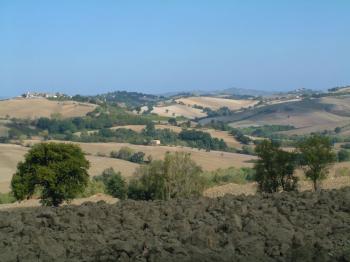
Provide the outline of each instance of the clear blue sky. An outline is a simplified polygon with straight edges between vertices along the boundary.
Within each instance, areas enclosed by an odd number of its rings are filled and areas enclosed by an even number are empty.
[[[71,94],[93,94],[115,90],[129,90],[156,93],[184,90],[210,90],[234,87],[275,90],[287,90],[301,87],[319,89],[350,84],[350,0],[255,0],[206,1],[202,0],[158,0],[127,0],[123,1],[113,0],[58,0],[54,1],[16,0],[0,0],[0,96],[16,95],[27,90],[40,91],[59,91]]]

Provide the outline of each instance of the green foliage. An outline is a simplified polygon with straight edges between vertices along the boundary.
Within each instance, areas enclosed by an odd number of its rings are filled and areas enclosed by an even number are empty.
[[[92,180],[89,180],[87,185],[83,192],[84,193],[79,194],[78,197],[89,197],[95,195],[99,193],[105,193],[106,191],[106,189],[104,184],[102,181],[98,181],[94,179],[90,179]]]
[[[350,154],[349,150],[343,149],[342,149],[338,151],[337,156],[338,161],[341,162],[350,161]]]
[[[257,145],[255,150],[257,155],[259,158],[256,163],[254,168],[256,173],[255,175],[255,179],[258,184],[258,190],[262,192],[272,193],[280,190],[289,191],[296,190],[297,186],[297,177],[294,176],[294,171],[296,167],[295,155],[292,153],[284,151],[280,148],[278,144],[274,143],[269,140],[264,140],[258,145]]]
[[[332,144],[329,138],[318,134],[314,134],[309,137],[305,139],[298,144],[298,150],[300,153],[300,162],[305,172],[306,177],[312,180],[313,184],[314,190],[318,190],[320,180],[325,179],[329,171],[329,167],[335,162],[336,156],[332,149]]]
[[[16,201],[15,197],[10,193],[0,193],[0,204],[8,204],[12,203]]]
[[[194,147],[202,148],[208,150],[227,150],[228,148],[227,144],[225,143],[223,139],[212,138],[210,134],[205,132],[200,131],[191,129],[192,130],[182,130],[179,134],[179,138],[184,141],[186,141],[189,146]]]
[[[134,163],[138,163],[140,164],[144,162],[145,153],[140,151],[141,152],[137,152],[132,155],[129,160]]]
[[[115,172],[113,168],[109,168],[105,170],[104,170],[102,174],[102,175],[94,177],[94,180],[103,183],[105,187],[105,192],[108,194],[112,195],[112,196],[120,199],[124,199],[126,198],[127,190],[127,185],[123,177],[122,177],[120,172]]]
[[[350,143],[348,143],[341,145],[341,148],[346,149],[350,149]]]
[[[141,152],[133,152],[135,151],[128,147],[123,147],[118,151],[112,151],[110,154],[111,157],[133,162],[136,163],[140,163],[140,164],[144,162],[145,153]]]
[[[246,145],[250,143],[251,141],[251,139],[247,136],[243,134],[243,132],[238,129],[232,129],[231,134],[232,135],[240,142],[243,144],[247,144]]]
[[[130,159],[134,152],[131,148],[127,147],[123,147],[118,151],[112,151],[110,155],[111,155],[112,158],[116,158],[129,161],[129,159]]]
[[[176,118],[169,118],[168,122],[171,126],[172,125],[176,126],[177,124]]]
[[[204,172],[202,175],[206,182],[206,187],[210,187],[229,183],[244,184],[245,184],[254,180],[255,174],[255,173],[254,169],[248,168],[242,168],[238,169],[234,167],[229,167],[231,168],[223,169],[219,169],[214,171],[208,172]]]
[[[201,168],[191,159],[190,154],[177,152],[172,154],[168,153],[166,155],[164,161],[160,160],[152,161],[149,165],[143,166],[137,171],[137,177],[130,181],[128,191],[128,197],[134,199],[140,199],[147,200],[160,199],[164,200],[181,197],[189,197],[195,195],[199,195],[202,193],[205,184],[201,175]]]
[[[33,146],[31,150],[26,154],[24,162],[20,162],[17,167],[17,171],[14,175],[11,182],[12,191],[16,200],[22,200],[26,198],[30,198],[34,193],[37,188],[41,188],[41,200],[44,205],[48,205],[57,206],[66,200],[69,201],[79,194],[83,192],[88,183],[88,173],[89,163],[85,158],[84,154],[79,146],[71,144],[53,143],[42,143]]]

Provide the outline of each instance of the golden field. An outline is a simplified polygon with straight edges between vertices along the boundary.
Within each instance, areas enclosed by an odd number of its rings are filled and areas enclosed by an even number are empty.
[[[96,105],[86,103],[82,103],[71,101],[53,101],[42,98],[26,99],[19,98],[15,99],[4,100],[0,101],[0,118],[4,118],[8,117],[13,118],[28,118],[33,119],[43,117],[49,117],[53,114],[60,114],[63,118],[84,116],[95,109]]]

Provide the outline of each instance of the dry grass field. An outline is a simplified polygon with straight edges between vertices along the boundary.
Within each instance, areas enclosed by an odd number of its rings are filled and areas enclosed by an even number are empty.
[[[19,98],[17,99],[4,100],[0,101],[0,118],[4,118],[8,116],[16,118],[30,118],[32,119],[42,117],[49,117],[53,114],[58,113],[64,117],[73,117],[84,116],[95,109],[96,105],[71,101],[51,101],[43,98],[31,99],[21,99]]]
[[[28,148],[22,146],[10,144],[0,144],[0,192],[8,192],[12,176],[16,172],[17,163],[23,160],[25,154],[28,150]],[[89,155],[88,154],[87,158],[90,162],[91,166],[88,173],[92,176],[100,175],[105,168],[113,167],[116,171],[120,171],[124,177],[129,178],[133,175],[136,169],[140,165],[122,160],[105,157],[101,157]]]
[[[154,146],[134,145],[126,143],[75,143],[80,145],[85,152],[92,155],[103,154],[108,155],[112,151],[116,151],[125,146],[129,147],[136,151],[140,151],[145,152],[146,156],[151,155],[155,159],[163,159],[165,154],[168,152],[185,152],[190,153],[194,161],[199,165],[205,170],[210,171],[215,170],[219,168],[227,168],[233,166],[238,167],[251,167],[252,165],[251,161],[256,157],[248,155],[233,153],[214,151],[207,152],[203,150],[194,149],[187,147],[165,146]],[[27,144],[33,144],[41,141],[36,140],[25,140],[24,143]],[[63,142],[61,141],[55,141],[58,142]]]
[[[231,123],[231,126],[236,127],[241,127],[265,125],[292,125],[298,129],[282,132],[285,134],[303,134],[316,131],[331,130],[338,126],[343,126],[350,123],[350,98],[346,97],[336,98],[338,97],[324,97],[326,98],[308,100],[268,106],[258,108],[226,117],[219,117],[215,119]],[[205,119],[202,123],[208,122],[212,119]]]
[[[327,179],[322,182],[322,189],[338,189],[346,186],[350,186],[350,162],[344,162],[342,163],[337,163],[331,168]],[[204,193],[205,196],[212,197],[219,197],[228,194],[238,195],[242,194],[249,195],[255,194],[257,189],[257,183],[238,184],[230,183],[223,185],[217,186],[207,189]],[[312,183],[305,179],[301,170],[297,170],[297,174],[300,178],[299,185],[299,190],[302,191],[308,190],[312,190]]]
[[[217,110],[222,107],[227,107],[232,110],[236,110],[254,105],[258,102],[254,100],[246,100],[230,99],[215,97],[205,97],[199,96],[201,97],[191,97],[181,98],[176,100],[178,103],[182,103],[186,105],[194,106],[195,105],[204,107],[208,107],[214,110]]]
[[[190,106],[183,105],[177,104],[173,104],[175,105],[163,106],[158,106],[153,109],[152,113],[155,113],[161,116],[172,117],[181,116],[185,117],[189,119],[193,119],[197,117],[204,117],[208,115],[200,110],[202,109],[197,109]]]

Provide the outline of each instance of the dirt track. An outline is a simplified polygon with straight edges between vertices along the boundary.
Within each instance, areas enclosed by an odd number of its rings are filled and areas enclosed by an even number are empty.
[[[22,209],[0,212],[0,261],[350,261],[350,187],[339,190],[323,191],[317,194],[309,192],[242,197],[226,196],[222,198],[212,199],[173,200],[168,202],[147,202],[121,201],[114,205],[88,203],[78,207],[66,206],[59,208],[42,208]]]

